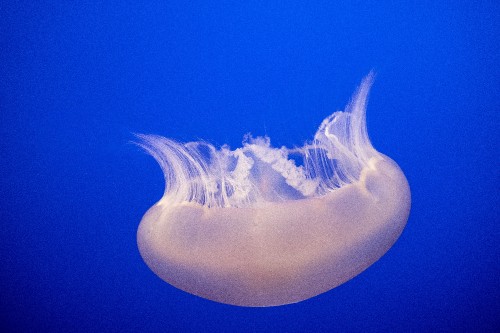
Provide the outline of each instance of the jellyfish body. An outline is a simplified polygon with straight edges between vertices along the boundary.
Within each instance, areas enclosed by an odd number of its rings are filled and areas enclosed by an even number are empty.
[[[344,112],[336,112],[324,120],[312,141],[299,148],[271,148],[269,138],[247,138],[242,147],[235,150],[224,147],[218,150],[208,144],[201,142],[182,144],[158,136],[140,135],[140,145],[158,161],[165,175],[166,187],[164,195],[143,217],[137,235],[139,251],[145,262],[161,279],[182,290],[218,302],[244,306],[273,306],[298,302],[330,290],[359,274],[380,258],[394,244],[406,224],[410,207],[410,191],[405,177],[396,163],[373,148],[366,133],[365,116],[366,101],[373,77],[369,75],[365,78]]]

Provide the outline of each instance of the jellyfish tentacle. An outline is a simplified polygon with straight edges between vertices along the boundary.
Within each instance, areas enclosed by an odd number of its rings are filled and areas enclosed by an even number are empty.
[[[365,111],[369,91],[373,81],[374,74],[370,73],[362,82],[345,111],[337,111],[323,120],[311,143],[306,143],[302,148],[272,148],[268,137],[252,137],[247,134],[242,148],[230,150],[226,145],[219,150],[207,142],[190,142],[182,144],[175,141],[154,135],[137,135],[139,141],[138,145],[143,148],[157,160],[163,170],[165,178],[165,198],[173,202],[195,202],[208,207],[244,207],[259,201],[269,200],[270,188],[284,182],[289,188],[272,194],[277,201],[293,198],[303,198],[318,197],[359,180],[362,169],[368,166],[368,162],[372,157],[381,156],[372,146],[367,134]],[[290,154],[300,154],[305,165],[296,165]],[[236,165],[233,170],[229,170],[229,159],[234,160]],[[263,181],[256,178],[255,173],[267,175]],[[202,149],[208,150],[208,155],[202,154]]]

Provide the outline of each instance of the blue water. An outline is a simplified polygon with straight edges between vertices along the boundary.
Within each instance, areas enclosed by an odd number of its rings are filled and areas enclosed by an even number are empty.
[[[500,248],[499,179],[500,5],[495,1],[418,1],[403,4],[374,1],[353,1],[343,5],[333,1],[304,2],[250,1],[171,1],[154,5],[133,1],[99,4],[66,4],[61,1],[34,1],[21,4],[6,2],[0,8],[0,220],[2,228],[0,246],[0,325],[5,332],[317,332],[500,331]],[[297,304],[272,308],[243,308],[215,303],[180,291],[157,278],[142,261],[136,247],[135,232],[143,213],[160,198],[164,187],[161,171],[154,160],[129,143],[134,132],[159,134],[183,141],[204,139],[216,145],[240,146],[244,134],[269,135],[275,146],[296,146],[311,138],[323,117],[344,107],[358,83],[372,68],[377,73],[368,108],[368,131],[375,147],[398,162],[408,178],[412,192],[412,209],[407,227],[394,247],[368,270],[334,290]]]

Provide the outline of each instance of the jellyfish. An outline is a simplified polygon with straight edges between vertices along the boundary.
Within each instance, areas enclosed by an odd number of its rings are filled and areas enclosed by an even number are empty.
[[[218,149],[205,141],[181,143],[157,135],[138,135],[138,144],[158,162],[164,174],[165,190],[162,198],[147,211],[138,226],[137,239],[139,251],[146,264],[161,279],[184,291],[213,301],[240,306],[256,307],[275,306],[299,302],[331,290],[361,273],[387,252],[402,233],[409,215],[410,205],[410,189],[404,174],[394,161],[374,149],[367,134],[365,115],[368,94],[373,81],[371,72],[361,83],[344,111],[338,111],[324,119],[312,140],[297,148],[272,148],[269,137],[245,136],[242,147],[232,150],[226,144]]]

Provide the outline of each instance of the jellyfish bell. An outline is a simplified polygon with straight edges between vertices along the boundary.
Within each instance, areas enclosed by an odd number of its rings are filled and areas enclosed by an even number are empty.
[[[140,145],[158,161],[164,173],[166,184],[164,195],[143,217],[137,232],[138,247],[142,257],[151,270],[166,282],[184,291],[218,302],[242,306],[274,306],[298,302],[328,291],[359,274],[380,258],[394,244],[406,224],[410,207],[410,191],[406,178],[396,163],[373,148],[368,138],[365,120],[366,101],[373,77],[370,73],[362,82],[345,111],[336,112],[324,120],[312,141],[299,148],[273,148],[268,138],[246,138],[241,148],[231,150],[225,146],[219,150],[204,142],[182,144],[159,136],[139,135]]]

